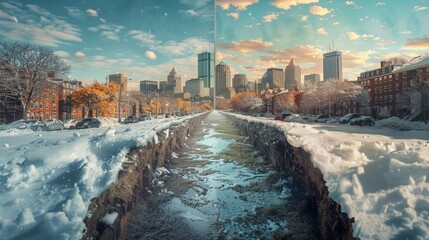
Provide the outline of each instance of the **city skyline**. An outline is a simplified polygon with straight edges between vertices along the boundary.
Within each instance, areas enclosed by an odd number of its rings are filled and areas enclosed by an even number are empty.
[[[356,80],[360,72],[377,67],[381,60],[387,60],[391,57],[404,57],[408,60],[429,50],[429,31],[424,24],[429,21],[428,0],[416,0],[395,2],[383,1],[376,2],[367,0],[349,1],[298,0],[294,1],[282,0],[274,0],[266,1],[252,0],[246,1],[218,0],[216,12],[216,62],[225,61],[231,68],[232,74],[239,73],[244,73],[248,75],[250,82],[260,79],[268,68],[279,68],[284,69],[293,57],[300,66],[304,75],[316,73],[323,77],[323,54],[333,49],[343,52],[343,78],[350,80]]]
[[[23,41],[50,48],[58,55],[64,58],[72,67],[70,74],[70,78],[90,83],[94,81],[105,82],[108,75],[119,73],[127,74],[133,81],[128,82],[129,88],[138,89],[140,80],[148,79],[157,80],[163,80],[174,65],[185,79],[190,79],[197,76],[197,52],[213,51],[214,0],[204,0],[196,2],[189,0],[166,1],[146,0],[142,1],[134,0],[123,2],[110,0],[102,1],[75,1],[69,0],[57,1],[53,0],[39,1],[20,0],[16,1],[5,0],[0,3],[0,40],[15,41]]]

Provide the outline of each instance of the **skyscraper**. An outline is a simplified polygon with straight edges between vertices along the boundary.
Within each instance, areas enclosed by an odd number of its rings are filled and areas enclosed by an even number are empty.
[[[200,78],[204,80],[204,87],[207,88],[213,88],[215,87],[214,80],[214,57],[213,53],[208,52],[204,52],[199,54],[198,55],[198,78]]]
[[[307,75],[304,75],[304,84],[318,84],[320,81],[320,74],[311,74]]]
[[[125,74],[119,73],[117,74],[113,74],[108,76],[109,82],[114,82],[122,86],[121,91],[123,92],[127,91],[127,75]]]
[[[177,72],[175,69],[175,67],[173,67],[171,71],[167,77],[167,90],[173,91],[171,92],[175,94],[178,93],[183,93],[183,88],[182,84],[181,77]]]
[[[284,73],[283,69],[277,68],[269,68],[271,69],[267,69],[267,71],[262,80],[262,87],[265,88],[268,82],[268,84],[270,89],[277,88],[283,88],[284,86]]]
[[[301,70],[299,66],[295,64],[293,57],[290,62],[286,68],[285,69],[285,88],[289,89],[293,89],[298,88],[298,89],[302,87],[301,76]]]
[[[218,95],[222,95],[223,92],[227,91],[228,88],[231,87],[231,74],[229,66],[222,61],[218,64],[216,66],[216,94]]]
[[[323,77],[324,81],[332,79],[336,79],[343,80],[342,71],[342,53],[338,51],[334,51],[323,54]]]

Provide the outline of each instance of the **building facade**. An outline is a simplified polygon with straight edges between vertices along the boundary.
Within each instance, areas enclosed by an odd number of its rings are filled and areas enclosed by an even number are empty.
[[[334,51],[323,54],[323,80],[326,81],[330,79],[336,79],[343,80],[342,69],[342,53],[339,51]]]
[[[301,74],[301,70],[299,66],[297,65],[295,65],[295,63],[294,59],[291,59],[291,60],[287,67],[286,65],[285,72],[285,84],[284,86],[285,88],[290,90],[295,89],[300,89],[302,86]]]
[[[266,74],[265,72],[264,76],[261,81],[263,90],[264,89],[268,86],[269,89],[278,88],[284,88],[285,84],[285,77],[283,69],[277,68],[269,68],[271,69],[267,69]]]
[[[210,89],[205,87],[204,84],[204,80],[200,78],[195,78],[197,79],[191,79],[187,81],[186,82],[185,86],[186,92],[190,93],[191,95],[191,97],[205,97],[210,96]]]
[[[404,117],[408,115],[416,113],[415,117],[421,113],[424,104],[421,98],[428,94],[416,95],[417,101],[410,100],[413,96],[406,94],[407,91],[412,89],[417,83],[422,89],[427,88],[429,75],[429,56],[426,55],[418,59],[414,59],[403,65],[394,65],[384,61],[381,64],[380,68],[375,69],[361,73],[357,81],[359,83],[370,92],[370,104],[372,116],[376,118],[383,118],[393,116]],[[409,99],[403,100],[404,97]],[[427,111],[427,106],[424,107]]]
[[[242,87],[246,87],[248,82],[246,74],[235,74],[232,80],[232,84],[236,91],[236,92],[240,92],[236,90]]]
[[[215,75],[214,68],[214,57],[213,53],[208,52],[205,52],[198,54],[198,78],[200,78],[204,80],[204,87],[207,88],[213,88],[215,87],[215,83],[214,73]]]
[[[173,68],[167,77],[167,91],[169,91],[173,94],[178,94],[183,93],[183,87],[181,77],[177,72],[175,69],[175,67],[173,67]]]
[[[158,91],[159,89],[159,83],[158,81],[144,80],[142,81],[140,81],[140,92],[145,93],[153,93]]]
[[[120,84],[122,93],[127,91],[127,82],[128,76],[126,74],[118,73],[117,74],[113,74],[108,76],[109,83],[112,82],[116,82],[114,83]]]
[[[216,82],[216,95],[223,95],[224,91],[225,92],[229,90],[227,89],[231,87],[231,74],[230,67],[222,61],[220,63],[216,65],[216,72],[215,76]]]
[[[311,85],[317,85],[320,81],[321,77],[320,79],[320,74],[310,74],[308,75],[304,75],[304,84],[306,85],[310,84]]]

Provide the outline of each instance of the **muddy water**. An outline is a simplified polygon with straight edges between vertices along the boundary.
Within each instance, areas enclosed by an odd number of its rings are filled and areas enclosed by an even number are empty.
[[[154,190],[137,208],[133,213],[126,230],[126,238],[131,239],[318,239],[316,220],[307,200],[305,193],[297,187],[293,186],[289,177],[278,173],[269,165],[263,161],[262,153],[255,151],[248,141],[235,130],[224,116],[215,111],[208,115],[199,131],[193,138],[189,139],[187,149],[180,153],[174,154],[168,170],[163,168],[157,169],[156,177],[153,182]]]

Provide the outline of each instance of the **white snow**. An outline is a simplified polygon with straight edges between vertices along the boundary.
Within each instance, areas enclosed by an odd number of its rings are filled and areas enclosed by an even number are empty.
[[[37,133],[30,130],[13,130],[0,131],[0,239],[81,239],[84,228],[83,218],[88,214],[87,210],[91,199],[99,195],[112,184],[117,182],[118,173],[122,168],[122,163],[127,161],[126,156],[130,149],[139,146],[143,146],[153,140],[158,141],[156,133],[164,131],[174,125],[185,124],[188,119],[195,116],[188,116],[180,118],[157,119],[126,125],[118,125],[114,119],[102,119],[102,128],[57,131]],[[105,223],[109,225],[116,218],[112,215],[106,216]]]
[[[421,129],[417,131],[398,131],[383,126],[395,124],[403,127],[406,123],[393,119],[380,123],[377,128],[343,125],[289,123],[233,114],[233,116],[252,122],[260,122],[276,128],[284,132],[289,143],[297,147],[301,147],[311,153],[313,164],[321,170],[330,192],[330,196],[342,205],[342,210],[357,220],[354,226],[356,234],[362,239],[429,239],[429,131],[420,130],[428,128],[420,126],[410,126],[410,129]]]
[[[118,213],[117,212],[113,212],[109,214],[107,214],[100,219],[100,221],[109,226],[113,226],[113,224],[118,216]]]

